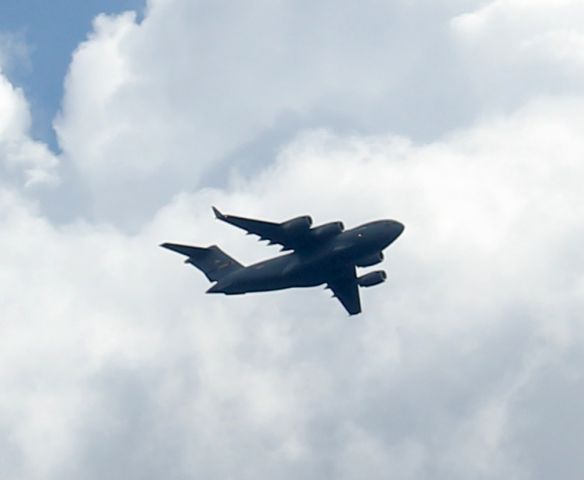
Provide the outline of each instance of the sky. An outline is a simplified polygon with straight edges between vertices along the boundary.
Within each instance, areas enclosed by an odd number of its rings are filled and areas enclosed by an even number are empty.
[[[87,0],[73,5],[65,0],[56,0],[51,2],[50,7],[43,0],[25,0],[17,2],[3,2],[0,6],[0,40],[4,72],[26,92],[29,106],[33,112],[32,121],[32,134],[47,143],[55,150],[59,149],[51,124],[52,119],[58,110],[63,92],[63,79],[66,73],[75,47],[85,39],[91,27],[91,20],[100,13],[116,13],[132,8],[141,16],[144,6],[143,0]]]
[[[488,0],[298,1],[152,0],[141,2],[86,2],[73,11],[63,2],[1,6],[0,17],[0,447],[0,478],[8,480],[121,478],[294,479],[580,479],[583,468],[584,256],[584,191],[584,2],[575,0]],[[393,218],[407,225],[404,233],[386,253],[387,283],[361,292],[364,313],[352,318],[321,288],[234,297],[203,295],[209,285],[203,275],[157,245],[165,241],[205,246],[216,244],[245,264],[277,254],[276,247],[268,247],[213,219],[211,204],[228,213],[279,221],[309,213],[317,224],[341,219],[348,227],[379,218]]]

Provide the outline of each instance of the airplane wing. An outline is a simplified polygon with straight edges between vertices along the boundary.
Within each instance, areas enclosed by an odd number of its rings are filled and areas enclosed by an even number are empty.
[[[361,308],[359,290],[354,266],[350,266],[342,274],[327,282],[327,287],[333,291],[334,297],[338,298],[339,300],[350,315],[354,315],[361,312]]]
[[[216,207],[212,207],[216,218],[220,220],[235,226],[244,230],[249,234],[253,234],[259,236],[261,240],[268,240],[270,245],[275,244],[280,244],[284,248],[281,250],[290,250],[296,248],[306,241],[296,235],[292,235],[290,231],[284,228],[283,224],[260,220],[245,218],[232,215],[227,215],[220,212]]]

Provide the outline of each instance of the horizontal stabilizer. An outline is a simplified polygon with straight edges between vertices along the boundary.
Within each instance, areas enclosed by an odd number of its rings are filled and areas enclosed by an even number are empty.
[[[176,252],[183,255],[191,257],[192,256],[194,257],[203,255],[208,252],[208,249],[206,248],[191,246],[176,244],[169,243],[165,243],[160,245],[162,247]]]
[[[165,243],[159,246],[189,257],[186,262],[191,264],[203,272],[210,281],[216,281],[233,272],[242,268],[241,264],[221,250],[218,246],[214,245],[207,248],[168,243]]]

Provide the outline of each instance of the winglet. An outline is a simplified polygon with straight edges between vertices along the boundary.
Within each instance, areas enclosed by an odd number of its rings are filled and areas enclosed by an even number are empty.
[[[226,218],[226,216],[219,211],[215,206],[212,206],[212,209],[214,213],[216,218],[220,220],[225,220]]]

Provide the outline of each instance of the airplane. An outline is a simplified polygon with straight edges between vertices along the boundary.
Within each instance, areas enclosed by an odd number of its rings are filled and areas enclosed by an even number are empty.
[[[312,218],[308,215],[277,223],[223,214],[217,208],[212,207],[216,218],[260,237],[260,240],[268,240],[270,245],[277,244],[282,246],[281,250],[289,253],[250,265],[244,266],[224,252],[216,244],[206,248],[164,242],[160,246],[186,256],[185,263],[191,264],[203,272],[210,282],[216,282],[205,293],[220,293],[231,295],[278,290],[296,287],[310,287],[326,284],[350,315],[362,313],[359,287],[369,287],[383,283],[388,276],[382,269],[357,276],[355,267],[368,267],[380,263],[384,258],[382,251],[397,239],[403,232],[405,226],[396,220],[379,220],[346,230],[342,222],[338,221],[312,227]]]

